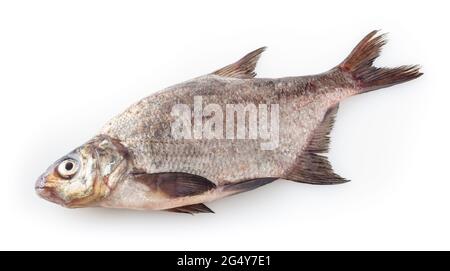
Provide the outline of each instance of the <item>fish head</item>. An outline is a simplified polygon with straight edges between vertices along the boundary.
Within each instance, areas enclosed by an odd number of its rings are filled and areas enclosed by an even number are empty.
[[[108,196],[113,188],[122,180],[128,169],[128,153],[125,147],[116,140],[106,136],[98,136],[85,144],[77,148],[54,163],[40,176],[36,182],[35,188],[38,195],[43,198],[51,202],[67,207],[72,208],[94,206],[102,199]]]

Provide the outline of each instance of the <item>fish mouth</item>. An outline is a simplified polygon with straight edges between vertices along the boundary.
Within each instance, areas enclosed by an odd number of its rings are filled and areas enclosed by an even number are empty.
[[[35,189],[35,190],[39,197],[40,197],[51,202],[61,205],[65,205],[64,201],[59,197],[57,195],[54,189],[55,188],[45,186],[45,180],[44,176],[40,176],[36,182]]]

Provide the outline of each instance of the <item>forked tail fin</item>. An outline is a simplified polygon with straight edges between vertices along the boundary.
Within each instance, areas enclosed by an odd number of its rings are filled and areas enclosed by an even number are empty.
[[[415,65],[402,66],[394,68],[380,68],[372,66],[374,61],[380,54],[382,46],[386,44],[385,34],[377,35],[378,31],[373,31],[365,36],[353,50],[350,54],[339,66],[344,72],[348,72],[358,84],[361,88],[361,92],[366,92],[406,82],[420,77],[423,73],[419,72],[421,66]]]

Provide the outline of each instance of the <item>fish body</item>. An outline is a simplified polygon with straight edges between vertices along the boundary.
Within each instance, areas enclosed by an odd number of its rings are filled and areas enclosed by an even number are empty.
[[[328,152],[329,136],[340,101],[351,96],[415,79],[421,75],[417,66],[403,66],[391,69],[373,67],[372,63],[385,43],[383,36],[373,31],[364,38],[341,64],[324,73],[316,75],[280,78],[255,78],[254,68],[264,48],[257,49],[236,62],[212,73],[175,85],[143,99],[109,121],[92,140],[56,162],[40,177],[36,185],[37,193],[51,201],[69,207],[95,206],[117,208],[168,210],[187,213],[212,212],[204,203],[227,196],[251,190],[279,179],[315,184],[338,184],[348,181],[334,172],[324,153]]]

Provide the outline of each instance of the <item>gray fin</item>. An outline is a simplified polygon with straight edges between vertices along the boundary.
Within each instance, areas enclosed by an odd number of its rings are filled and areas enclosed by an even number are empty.
[[[223,187],[223,191],[230,192],[232,192],[232,194],[235,194],[244,192],[252,190],[272,182],[280,178],[270,177],[266,177],[268,178],[261,178],[246,180],[238,183],[234,183],[228,184]]]
[[[261,53],[265,51],[266,47],[262,47],[249,53],[235,63],[231,64],[220,69],[212,73],[213,74],[222,76],[227,77],[232,77],[236,78],[247,79],[253,78],[257,75],[254,71],[258,60],[259,60]]]
[[[326,156],[321,155],[318,153],[326,153],[329,149],[330,140],[329,135],[334,123],[335,118],[338,108],[338,104],[334,107],[329,109],[326,113],[320,125],[315,130],[310,140],[308,145],[301,155],[297,159],[295,164],[288,173],[283,178],[291,181],[313,184],[318,184],[322,185],[331,184],[338,184],[348,182],[347,180],[334,173],[333,169]]]
[[[380,54],[382,48],[386,43],[385,34],[378,35],[378,31],[375,30],[371,32],[363,38],[344,61],[338,66],[340,70],[351,75],[351,76],[361,88],[360,93],[362,93],[403,83],[417,78],[423,75],[419,65],[405,65],[393,68],[381,68],[373,66],[373,62]]]
[[[196,213],[214,213],[214,211],[213,211],[205,205],[201,203],[198,204],[182,206],[165,210],[166,211],[181,213],[193,214]]]
[[[182,197],[195,195],[202,194],[212,189],[216,188],[216,185],[212,182],[205,178],[200,176],[187,173],[179,172],[165,172],[163,173],[155,173],[151,174],[143,173],[137,173],[133,174],[136,181],[146,184],[152,191],[157,192],[161,192],[168,197]]]

